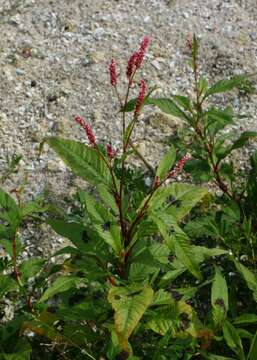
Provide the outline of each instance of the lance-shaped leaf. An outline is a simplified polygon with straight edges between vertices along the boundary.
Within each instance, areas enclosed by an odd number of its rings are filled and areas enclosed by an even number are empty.
[[[235,265],[237,269],[242,276],[246,282],[249,289],[253,291],[253,296],[255,301],[257,302],[257,276],[251,271],[246,267],[239,262],[235,260],[234,261]]]
[[[95,186],[101,183],[103,183],[108,186],[112,185],[111,184],[111,176],[108,168],[106,164],[95,149],[79,142],[55,137],[50,138],[46,139],[46,143],[59,155],[66,165],[70,167],[73,172],[78,176]]]
[[[130,336],[142,317],[148,307],[152,303],[153,297],[153,291],[151,287],[146,287],[144,288],[140,287],[132,286],[130,287],[111,287],[108,296],[108,300],[111,304],[115,312],[114,319],[115,324],[115,328],[121,347],[126,351],[128,351],[128,340]]]
[[[257,137],[257,132],[253,131],[245,131],[247,132],[243,132],[240,136],[233,144],[231,148],[231,151],[235,149],[241,148],[252,138]]]
[[[93,228],[95,229],[97,233],[107,244],[111,246],[116,253],[120,251],[122,247],[121,243],[120,228],[114,216],[90,195],[86,192],[79,192],[81,202],[85,207],[88,214],[91,220]]]
[[[251,343],[251,345],[250,350],[248,354],[247,360],[256,360],[257,358],[257,330]]]
[[[171,147],[167,153],[164,156],[159,163],[156,174],[156,176],[160,178],[160,180],[163,180],[167,175],[169,171],[172,167],[174,164],[176,157],[176,150],[174,146],[171,146]]]
[[[172,219],[172,217],[166,216],[162,214],[162,216],[158,216],[157,213],[153,215],[151,213],[151,218],[156,224],[167,245],[176,256],[179,261],[198,279],[201,280],[202,278],[198,263],[193,255],[192,251],[192,247],[189,242],[189,240],[187,236]],[[171,221],[169,224],[169,220]]]
[[[13,237],[13,236],[16,230],[20,223],[21,218],[20,217],[20,211],[14,199],[7,193],[2,189],[0,187],[0,217],[3,221],[8,223],[8,230],[4,229],[2,225],[0,229],[1,236],[6,235],[4,236],[8,238]]]
[[[223,335],[225,340],[227,344],[238,356],[240,360],[244,360],[245,358],[242,343],[240,338],[235,327],[229,322],[225,320],[223,327]]]
[[[53,283],[43,294],[39,300],[39,302],[43,302],[47,300],[51,297],[55,295],[66,291],[72,288],[76,288],[76,287],[81,281],[81,279],[76,277],[66,276],[60,276],[60,277],[56,279]]]
[[[181,119],[191,124],[192,122],[192,118],[179,107],[172,99],[166,98],[148,98],[146,102],[146,104],[153,105],[157,106],[163,112]]]
[[[204,98],[206,98],[209,96],[219,93],[221,93],[229,91],[242,85],[242,83],[246,81],[247,77],[244,75],[238,75],[228,79],[226,79],[220,80],[210,87],[205,94]]]
[[[216,271],[213,282],[212,286],[211,297],[212,309],[213,307],[212,312],[214,323],[217,326],[221,326],[226,316],[226,314],[228,310],[228,291],[227,284],[225,279],[217,268]]]

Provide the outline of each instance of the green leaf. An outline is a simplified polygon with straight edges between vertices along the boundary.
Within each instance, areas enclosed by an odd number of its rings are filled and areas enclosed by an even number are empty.
[[[18,339],[18,341],[14,344],[13,352],[11,353],[0,354],[0,356],[2,356],[4,357],[0,359],[9,360],[30,360],[32,351],[32,349],[29,343],[26,339]]]
[[[86,192],[79,192],[80,201],[84,205],[92,223],[92,227],[96,230],[97,234],[118,254],[122,248],[120,231],[120,227],[117,223],[117,221],[115,217],[97,201],[90,195]]]
[[[153,297],[153,290],[149,287],[141,288],[143,287],[134,287],[111,287],[108,296],[108,300],[111,304],[115,312],[114,319],[115,324],[115,328],[121,347],[126,351],[128,351],[128,340],[130,336],[142,317],[148,307],[152,303]]]
[[[163,112],[167,114],[172,115],[185,121],[188,123],[192,124],[192,118],[183,111],[172,99],[164,98],[148,98],[146,102],[146,104],[150,105],[154,105],[158,107]]]
[[[20,223],[20,213],[19,208],[16,203],[14,199],[2,189],[0,187],[0,219],[5,220],[3,221],[8,222],[8,229],[9,237],[11,238],[15,235],[16,230]]]
[[[217,326],[221,326],[226,316],[227,310],[228,312],[228,290],[226,281],[219,270],[217,268],[216,270],[212,286],[211,295],[212,312],[214,323]]]
[[[32,215],[36,213],[43,213],[47,211],[49,207],[47,206],[42,205],[39,201],[35,200],[37,201],[32,201],[28,203],[21,207],[21,217],[24,218]]]
[[[165,210],[166,213],[173,216],[179,222],[184,216],[188,214],[191,209],[207,194],[207,190],[203,188],[198,187],[188,184],[178,183],[174,183],[171,184],[164,187],[161,187],[157,190],[149,203],[149,209],[154,210],[160,208],[164,202],[166,207]]]
[[[59,276],[53,283],[50,287],[46,290],[38,301],[39,302],[44,302],[50,298],[51,297],[62,292],[64,292],[72,288],[76,288],[77,286],[81,281],[81,279],[76,277],[66,276]]]
[[[45,261],[44,259],[39,259],[33,258],[35,259],[30,259],[28,260],[23,262],[20,266],[19,270],[21,274],[21,278],[22,282],[24,282],[30,278],[33,277],[41,271]]]
[[[252,272],[246,267],[239,262],[235,260],[234,259],[234,263],[236,267],[239,272],[243,277],[246,282],[249,289],[253,291],[253,296],[255,301],[257,302],[257,279],[256,275]]]
[[[0,299],[8,293],[8,292],[12,291],[17,290],[18,286],[15,280],[10,277],[11,276],[5,275],[0,275]]]
[[[240,338],[234,326],[229,322],[225,320],[223,326],[223,335],[225,340],[227,344],[239,357],[239,359],[244,360],[245,358],[242,343]]]
[[[206,122],[205,128],[207,132],[208,135],[213,136],[217,134],[220,130],[224,129],[227,125],[232,124],[233,124],[233,113],[232,108],[228,107],[224,110],[222,110],[212,107],[205,112]]]
[[[204,356],[205,359],[210,360],[235,360],[234,358],[221,356],[213,354],[209,354],[206,356]]]
[[[199,266],[193,257],[192,258],[191,245],[187,243],[189,242],[182,236],[178,235],[176,236],[175,249],[175,254],[178,259],[198,280],[202,280],[202,276],[200,271]]]
[[[186,172],[190,173],[193,178],[194,181],[199,183],[200,182],[206,182],[210,180],[212,176],[211,169],[211,168],[207,160],[193,159],[189,159],[186,163],[184,167],[185,172]]]
[[[177,337],[181,335],[186,333],[187,335],[196,336],[195,326],[194,321],[194,314],[191,306],[184,301],[176,301],[172,298],[170,294],[162,290],[157,292],[154,301],[152,305],[155,307],[154,311],[150,312],[149,313],[150,320],[147,322],[146,327],[159,334],[164,335],[168,333],[173,337]],[[187,318],[185,323],[181,318],[182,313],[183,314],[183,318]]]
[[[192,245],[191,247],[191,251],[195,260],[199,263],[203,262],[205,260],[210,257],[218,256],[223,255],[229,253],[226,250],[218,248],[207,248],[203,246],[196,246]]]
[[[172,99],[174,99],[178,105],[184,108],[184,110],[190,111],[191,113],[192,109],[191,103],[189,98],[184,96],[178,95],[172,95]]]
[[[220,80],[208,89],[204,97],[205,98],[212,95],[229,91],[242,85],[242,81],[243,83],[246,79],[246,76],[244,75],[238,75],[228,79],[226,79]]]
[[[257,132],[251,131],[245,131],[247,132],[243,132],[240,136],[233,144],[230,150],[231,151],[235,149],[242,148],[249,140],[249,139],[253,138],[257,136]]]
[[[246,313],[234,319],[233,324],[236,325],[246,325],[257,324],[257,315],[255,314],[248,314]]]
[[[108,168],[106,164],[95,149],[79,142],[55,137],[50,138],[46,139],[46,143],[59,155],[66,165],[70,167],[73,172],[78,176],[95,186],[102,183],[107,186],[111,186],[111,176]]]
[[[156,174],[160,179],[162,182],[167,175],[169,171],[172,167],[174,164],[176,157],[176,150],[174,146],[172,144],[171,147],[168,152],[167,152],[159,163]]]
[[[198,84],[200,96],[204,95],[208,87],[208,83],[206,79],[201,76],[199,80],[199,86]]]
[[[257,358],[257,332],[256,332],[252,341],[251,344],[250,350],[248,354],[247,360],[256,360]]]
[[[162,276],[160,280],[159,285],[161,287],[163,287],[171,283],[179,276],[186,271],[186,267],[185,266],[181,267],[181,268],[169,271]]]
[[[55,232],[62,236],[71,240],[73,244],[79,248],[83,248],[85,245],[83,242],[83,234],[86,230],[85,226],[81,224],[73,222],[69,222],[62,220],[55,220],[47,219],[47,223],[52,227]]]

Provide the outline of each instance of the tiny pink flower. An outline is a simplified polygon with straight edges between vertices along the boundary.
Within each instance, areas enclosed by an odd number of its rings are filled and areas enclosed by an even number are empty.
[[[106,149],[107,155],[111,161],[115,156],[115,152],[111,145],[112,144],[106,144]]]
[[[170,171],[167,177],[167,179],[174,178],[178,173],[182,171],[185,164],[189,159],[190,158],[190,154],[187,154],[183,156],[182,159],[180,159],[173,169]]]
[[[140,89],[139,94],[136,101],[134,116],[138,116],[141,108],[143,104],[145,98],[146,88],[146,84],[144,80],[141,80],[140,85]]]
[[[116,69],[117,63],[115,59],[112,59],[110,64],[109,67],[110,81],[111,85],[115,87],[117,84],[117,67]]]
[[[92,129],[89,123],[88,123],[81,117],[76,115],[75,120],[84,130],[86,134],[90,144],[94,146],[96,145],[96,139]]]

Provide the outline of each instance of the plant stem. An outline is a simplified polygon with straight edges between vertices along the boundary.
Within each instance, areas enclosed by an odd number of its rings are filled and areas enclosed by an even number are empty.
[[[13,272],[15,279],[20,287],[24,286],[23,285],[20,278],[20,275],[17,264],[17,248],[16,237],[16,233],[12,241],[12,250],[13,254],[12,258],[13,266]]]
[[[153,175],[155,174],[155,170],[154,169],[151,165],[145,158],[133,143],[130,140],[130,143],[129,143],[131,147],[135,153],[138,157],[145,165],[151,173]]]

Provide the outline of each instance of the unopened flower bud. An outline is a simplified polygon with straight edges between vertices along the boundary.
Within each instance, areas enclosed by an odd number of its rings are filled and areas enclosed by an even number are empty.
[[[111,145],[112,144],[107,144],[106,147],[107,156],[108,156],[111,161],[115,156],[115,152]]]
[[[116,69],[117,64],[115,59],[112,59],[110,64],[109,67],[110,81],[111,85],[115,87],[117,84],[117,67]]]

